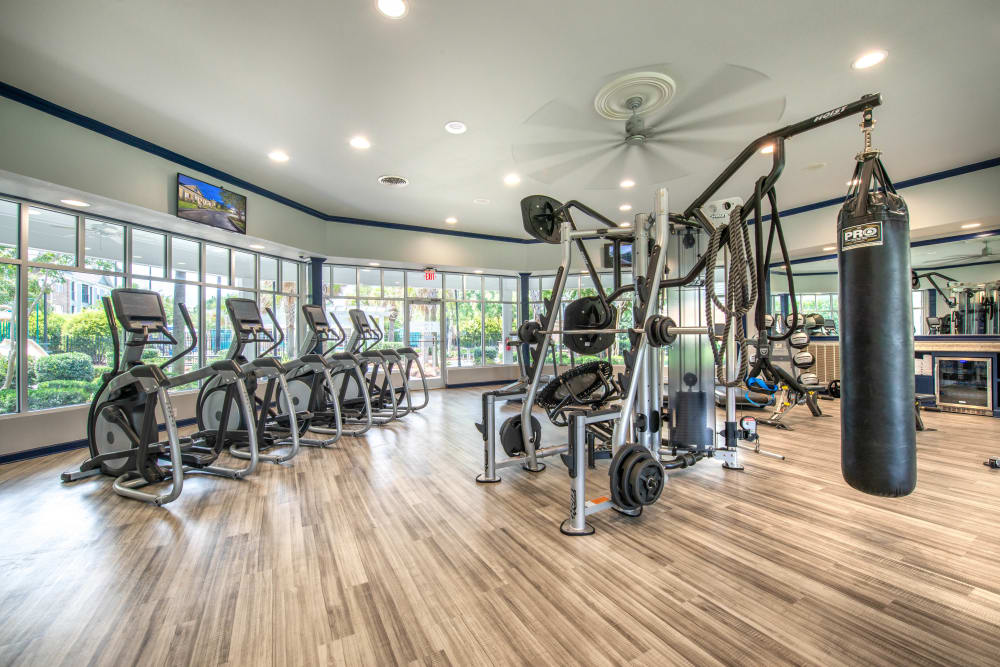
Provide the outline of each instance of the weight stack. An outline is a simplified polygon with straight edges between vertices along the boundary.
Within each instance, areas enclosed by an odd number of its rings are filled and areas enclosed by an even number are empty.
[[[842,474],[849,485],[868,494],[893,497],[908,495],[916,486],[916,455],[914,401],[914,366],[910,255],[908,213],[904,200],[896,193],[876,153],[860,156],[852,187],[838,217],[838,243],[840,323],[842,459]]]

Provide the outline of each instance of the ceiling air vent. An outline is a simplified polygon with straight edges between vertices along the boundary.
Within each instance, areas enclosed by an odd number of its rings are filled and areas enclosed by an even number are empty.
[[[410,182],[405,178],[400,176],[390,175],[383,175],[378,178],[378,182],[386,186],[396,188],[401,188],[407,186]]]

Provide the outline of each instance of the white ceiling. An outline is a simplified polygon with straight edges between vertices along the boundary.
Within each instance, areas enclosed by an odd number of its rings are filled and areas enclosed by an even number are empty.
[[[735,64],[767,75],[766,92],[787,98],[779,122],[723,129],[702,136],[746,143],[767,129],[803,119],[875,91],[883,92],[886,104],[876,112],[875,146],[884,150],[887,169],[897,181],[1000,155],[1000,135],[996,131],[1000,91],[995,79],[1000,57],[1000,4],[992,0],[913,3],[905,0],[775,1],[510,0],[490,3],[461,0],[412,0],[405,19],[392,21],[375,12],[374,0],[198,1],[51,0],[5,4],[0,29],[0,80],[330,214],[445,228],[444,217],[458,216],[460,230],[522,237],[518,200],[539,191],[564,200],[576,197],[615,217],[623,201],[648,210],[655,175],[627,173],[639,182],[633,191],[587,189],[600,163],[549,184],[529,177],[540,165],[515,162],[512,147],[525,139],[525,120],[555,98],[587,110],[598,88],[616,73],[662,63],[674,64],[679,72],[676,104],[723,65]],[[843,121],[792,140],[778,193],[783,208],[835,197],[844,193],[861,140],[856,122]],[[668,182],[673,210],[683,208],[728,162],[724,155],[696,157],[676,152],[692,173]],[[889,50],[889,60],[872,70],[854,71],[849,65],[856,56],[875,47]],[[754,178],[767,168],[767,157],[757,157],[728,194],[748,194]],[[375,183],[381,174],[401,174],[413,184],[395,191]],[[706,113],[747,103],[749,91],[706,106]],[[346,139],[361,132],[373,141],[369,152],[352,151]],[[445,121],[464,120],[470,131],[458,137],[443,132]],[[283,166],[269,162],[265,155],[279,147],[293,158]],[[525,177],[517,187],[504,186],[502,176],[516,170]],[[553,142],[568,135],[553,127]],[[473,198],[490,198],[490,205],[475,205]]]

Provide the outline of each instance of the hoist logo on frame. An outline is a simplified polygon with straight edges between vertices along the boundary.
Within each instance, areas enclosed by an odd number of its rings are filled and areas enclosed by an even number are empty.
[[[860,247],[874,246],[883,244],[882,228],[882,223],[878,221],[844,228],[842,231],[841,246],[842,251]]]

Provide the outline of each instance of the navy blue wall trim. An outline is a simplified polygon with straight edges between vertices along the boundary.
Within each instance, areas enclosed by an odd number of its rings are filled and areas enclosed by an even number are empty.
[[[317,210],[210,166],[56,104],[6,83],[0,81],[0,96],[10,99],[170,161],[195,170],[326,221],[392,229],[522,244],[533,244],[542,242],[532,238],[520,238],[443,229],[325,214]],[[895,183],[897,190],[965,174],[984,169],[1000,166],[1000,156],[991,159],[905,180]],[[780,211],[780,215],[788,216],[830,206],[843,204],[845,197],[839,197]],[[769,220],[771,215],[767,213],[762,219]]]
[[[341,216],[330,215],[213,167],[51,102],[3,82],[0,82],[0,95],[7,98],[146,152],[220,180],[323,220],[351,224],[496,241],[527,244],[541,243],[537,240],[443,229]]]
[[[63,452],[79,449],[87,447],[87,439],[76,440],[23,451],[10,454],[0,455],[0,464],[4,464],[41,457]],[[180,427],[191,425],[196,423],[196,418],[187,418],[189,419],[177,420],[177,425]],[[164,430],[162,424],[160,430]]]

